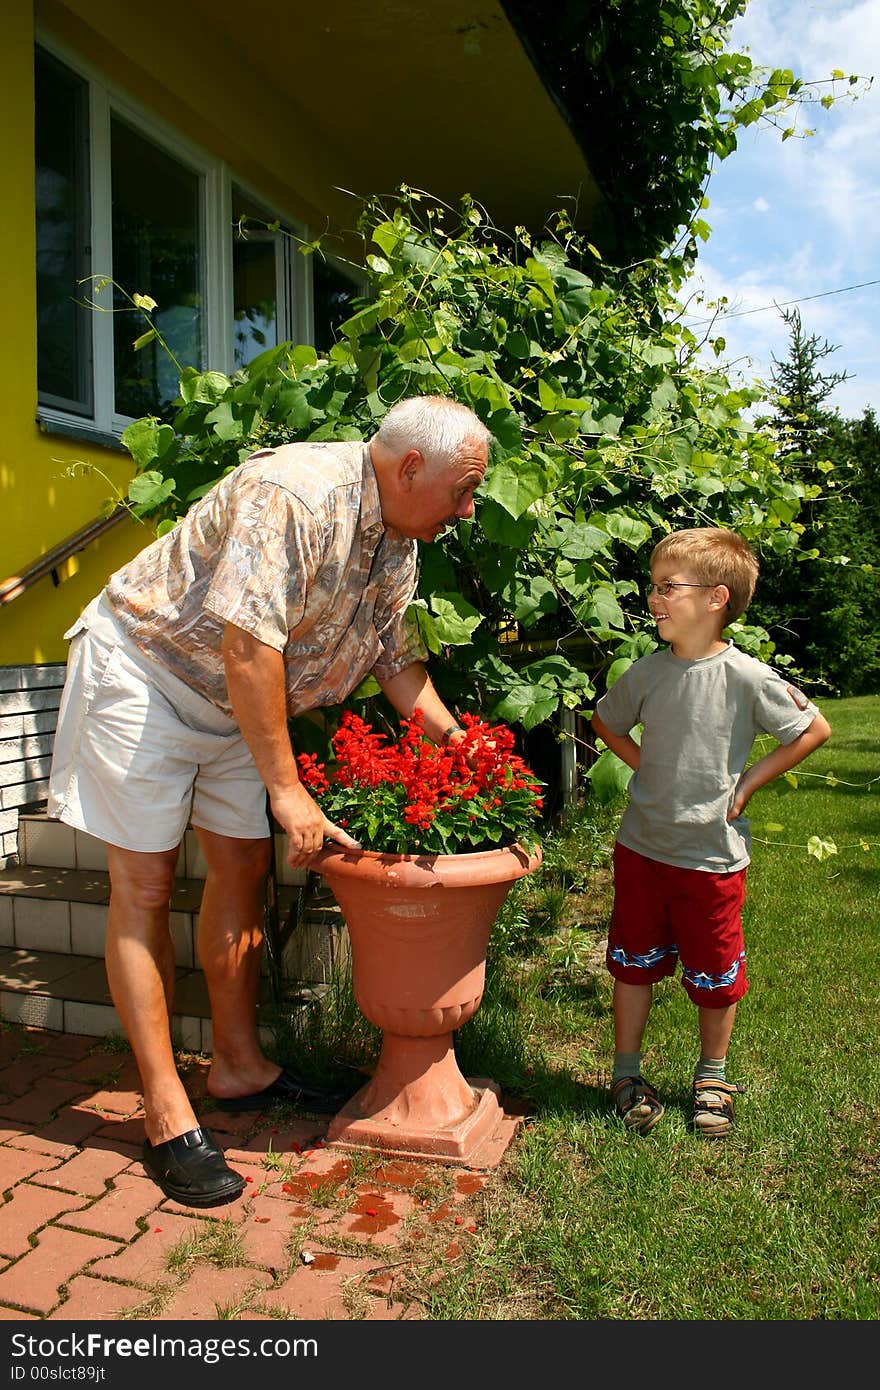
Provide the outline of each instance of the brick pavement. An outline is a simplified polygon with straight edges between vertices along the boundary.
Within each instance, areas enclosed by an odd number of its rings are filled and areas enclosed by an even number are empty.
[[[244,1195],[225,1207],[195,1210],[166,1199],[140,1165],[143,1115],[132,1054],[111,1050],[100,1040],[5,1023],[0,1030],[0,1320],[239,1319],[387,1320],[424,1318],[426,1292],[478,1237],[481,1191],[491,1175],[446,1165],[386,1159],[324,1147],[327,1120],[304,1117],[291,1109],[261,1114],[224,1114],[205,1105],[206,1057],[182,1057],[180,1066],[202,1122],[212,1130],[234,1168],[247,1178]]]

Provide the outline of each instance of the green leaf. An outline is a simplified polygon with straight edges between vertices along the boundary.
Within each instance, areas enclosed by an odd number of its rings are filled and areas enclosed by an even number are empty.
[[[139,351],[150,343],[158,338],[158,330],[153,327],[135,340],[132,345],[134,351]]]
[[[610,512],[604,514],[603,519],[607,531],[614,539],[619,540],[635,551],[641,549],[651,537],[651,529],[645,523],[621,512]]]
[[[214,403],[222,399],[231,386],[230,379],[218,371],[211,371],[200,373],[188,369],[182,375],[180,381],[180,392],[183,399],[188,402],[197,402]]]
[[[504,546],[520,550],[526,547],[534,530],[535,524],[531,517],[524,515],[519,518],[513,518],[506,509],[489,497],[480,502],[479,523],[488,541]]]
[[[551,717],[559,706],[559,700],[555,693],[549,694],[546,686],[539,685],[519,685],[507,692],[503,699],[494,706],[492,713],[494,718],[521,724],[528,731]]]
[[[560,551],[562,555],[574,560],[587,559],[599,552],[607,551],[610,547],[610,541],[607,533],[594,526],[563,521],[557,531],[548,536],[548,542]]]
[[[516,620],[530,627],[542,617],[556,612],[558,608],[558,601],[555,588],[549,581],[540,576],[526,579],[518,576],[501,590],[501,596],[510,608]]]
[[[232,404],[228,401],[222,401],[206,417],[206,422],[214,425],[214,432],[220,439],[228,441],[242,438],[244,431],[242,419],[233,412]]]
[[[625,628],[626,622],[620,605],[614,592],[604,585],[598,585],[594,591],[590,600],[578,610],[581,621],[588,625],[597,625],[604,629],[618,630]]]
[[[600,754],[597,760],[585,773],[600,804],[609,804],[626,792],[633,770],[606,747]]]
[[[610,689],[617,680],[632,666],[633,662],[631,658],[627,657],[621,657],[612,662],[607,671],[606,676],[606,689]]]
[[[443,645],[466,645],[470,643],[473,632],[483,620],[482,615],[459,593],[433,595],[428,602],[435,617],[437,636]]]
[[[496,501],[515,519],[523,515],[533,503],[545,494],[548,484],[546,473],[534,459],[528,456],[504,458],[492,467],[484,490],[486,495]]]
[[[815,857],[820,861],[837,854],[838,850],[836,845],[832,840],[824,839],[817,835],[812,835],[808,841],[807,846],[808,855]]]
[[[678,402],[678,393],[674,382],[670,377],[666,377],[651,391],[652,414],[660,414],[672,409]]]
[[[152,462],[165,459],[176,446],[176,435],[171,425],[161,423],[154,417],[145,417],[127,426],[121,436],[121,441],[128,450],[140,470]]]
[[[174,479],[164,479],[161,473],[154,471],[148,471],[139,474],[129,482],[128,493],[129,500],[138,505],[150,508],[154,508],[161,505],[174,491]]]

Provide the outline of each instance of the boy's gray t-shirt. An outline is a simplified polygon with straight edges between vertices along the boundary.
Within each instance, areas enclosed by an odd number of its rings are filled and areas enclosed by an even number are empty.
[[[668,647],[637,660],[597,703],[596,712],[610,731],[622,737],[641,724],[640,764],[629,783],[629,801],[617,837],[621,844],[647,857],[678,866],[713,872],[732,872],[748,865],[750,857],[750,824],[744,815],[729,823],[725,819],[757,734],[768,733],[780,744],[790,743],[810,726],[819,709],[778,672],[730,644],[721,653],[697,660],[680,659]]]

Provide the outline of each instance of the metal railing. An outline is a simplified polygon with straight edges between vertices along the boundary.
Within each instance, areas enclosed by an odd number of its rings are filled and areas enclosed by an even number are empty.
[[[106,517],[96,518],[61,542],[19,573],[8,578],[0,584],[0,607],[9,604],[46,576],[51,575],[56,586],[61,583],[57,571],[62,564],[108,531],[130,513],[127,506],[120,504]]]

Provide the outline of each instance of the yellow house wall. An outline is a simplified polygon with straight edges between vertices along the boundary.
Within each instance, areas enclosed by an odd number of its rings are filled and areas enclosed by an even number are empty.
[[[0,582],[19,572],[98,515],[114,488],[125,489],[131,470],[127,456],[89,443],[42,433],[37,426],[33,96],[33,45],[36,31],[62,41],[143,106],[231,167],[232,173],[289,216],[322,230],[328,220],[344,224],[352,206],[333,186],[352,186],[346,161],[287,96],[241,62],[240,53],[212,34],[209,23],[187,6],[155,0],[147,7],[98,1],[5,0],[0,78],[0,117],[4,134],[3,215],[0,219],[0,265],[4,266],[3,327],[0,345]],[[59,588],[47,577],[0,611],[0,666],[66,659],[63,633],[112,572],[153,537],[150,529],[125,521],[79,555]],[[295,62],[294,14],[290,34],[267,33],[268,43],[289,43]],[[72,464],[92,464],[92,474],[68,477]]]
[[[0,581],[14,574],[98,514],[110,488],[97,476],[76,481],[63,477],[65,470],[74,459],[91,462],[120,485],[130,472],[122,455],[41,434],[36,425],[36,327],[33,119],[33,7],[24,0],[8,0],[5,6],[0,115],[4,136],[3,215],[0,219],[0,263],[3,267],[3,331],[0,335],[0,566]],[[50,577],[41,581],[19,600],[0,609],[0,665],[64,659],[66,648],[61,636],[100,580],[96,577],[118,565],[143,542],[133,540],[133,528],[125,523],[97,543],[76,576],[56,590]]]

